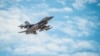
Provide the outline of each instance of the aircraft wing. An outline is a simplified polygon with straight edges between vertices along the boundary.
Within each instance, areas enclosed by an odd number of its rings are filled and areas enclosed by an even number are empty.
[[[30,32],[29,33],[26,29],[25,31],[21,31],[18,33],[24,33],[25,32],[27,34],[31,33],[36,34],[38,33],[36,31]]]
[[[32,33],[36,31],[37,29],[38,31],[38,24],[33,24],[35,25],[30,28],[26,30],[29,32]]]

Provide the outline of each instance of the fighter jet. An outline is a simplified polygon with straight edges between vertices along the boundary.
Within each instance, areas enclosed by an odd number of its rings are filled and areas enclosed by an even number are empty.
[[[27,21],[25,21],[25,25],[21,24],[23,25],[19,25],[19,26],[22,30],[23,28],[27,29],[18,33],[22,33],[25,32],[27,34],[31,34],[29,33],[36,34],[37,34],[37,30],[39,30],[39,32],[46,30],[48,30],[52,28],[50,25],[47,25],[49,20],[50,20],[54,17],[52,16],[48,17],[46,17],[42,19],[42,20],[35,24],[31,24]]]

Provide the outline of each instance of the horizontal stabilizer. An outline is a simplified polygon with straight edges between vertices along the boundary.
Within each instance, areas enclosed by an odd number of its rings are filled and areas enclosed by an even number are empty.
[[[25,31],[20,31],[22,32],[18,32],[20,33],[27,32]]]

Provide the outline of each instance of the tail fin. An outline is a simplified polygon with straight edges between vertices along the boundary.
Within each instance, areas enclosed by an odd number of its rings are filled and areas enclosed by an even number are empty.
[[[31,24],[27,21],[25,21],[26,26],[27,25],[29,25]]]

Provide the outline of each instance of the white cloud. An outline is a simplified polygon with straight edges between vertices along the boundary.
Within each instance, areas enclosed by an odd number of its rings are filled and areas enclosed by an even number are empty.
[[[50,8],[49,11],[52,12],[73,12],[73,9],[69,7],[65,7],[63,8]]]
[[[57,0],[57,2],[63,4],[61,5],[66,5],[66,0]]]
[[[93,30],[91,29],[95,28],[95,23],[93,21],[89,20],[87,19],[89,18],[79,17],[73,17],[75,18],[70,19],[72,18],[67,18],[67,21],[65,22],[63,22],[63,27],[59,29],[70,36],[75,37],[89,36],[90,35],[93,33]],[[61,27],[60,25],[58,28]]]
[[[76,48],[75,46],[76,51],[87,51],[85,50],[97,51],[99,47],[95,45],[100,45],[98,44],[93,41],[77,41],[76,44]]]
[[[16,34],[20,36],[14,37],[10,37],[6,35],[6,37],[9,37],[9,41],[11,42],[8,43],[8,40],[5,41],[3,40],[1,40],[5,42],[2,42],[3,45],[5,45],[6,42],[8,44],[11,45],[12,43],[15,45],[9,47],[13,47],[13,49],[11,48],[10,52],[14,55],[26,55],[24,54],[29,55],[39,54],[42,55],[58,55],[56,56],[61,55],[62,55],[64,54],[59,54],[59,52],[64,53],[68,53],[64,55],[67,55],[70,53],[72,53],[78,50],[82,50],[87,49],[93,50],[97,47],[93,44],[97,44],[95,43],[90,42],[92,41],[74,41],[73,39],[69,38],[63,38],[51,36],[45,33],[39,33],[39,35],[33,36],[35,35],[30,35],[30,36],[22,34],[23,35],[18,34]],[[7,46],[3,48],[5,48],[5,51],[7,51],[8,45],[6,45]],[[71,56],[70,54],[69,56]]]
[[[66,16],[63,18],[70,18],[70,16]]]
[[[73,56],[99,56],[99,54],[91,52],[80,52],[73,54]]]
[[[40,53],[38,54],[43,54],[47,53],[47,51],[44,47],[38,46],[21,46],[23,47],[18,47],[13,50],[14,55],[20,55],[24,54],[22,55],[29,54],[35,54]]]
[[[100,3],[98,3],[97,6],[100,6]]]
[[[98,1],[96,0],[75,0],[75,1],[72,5],[73,7],[77,9],[81,9],[86,7],[86,4],[96,3]]]

